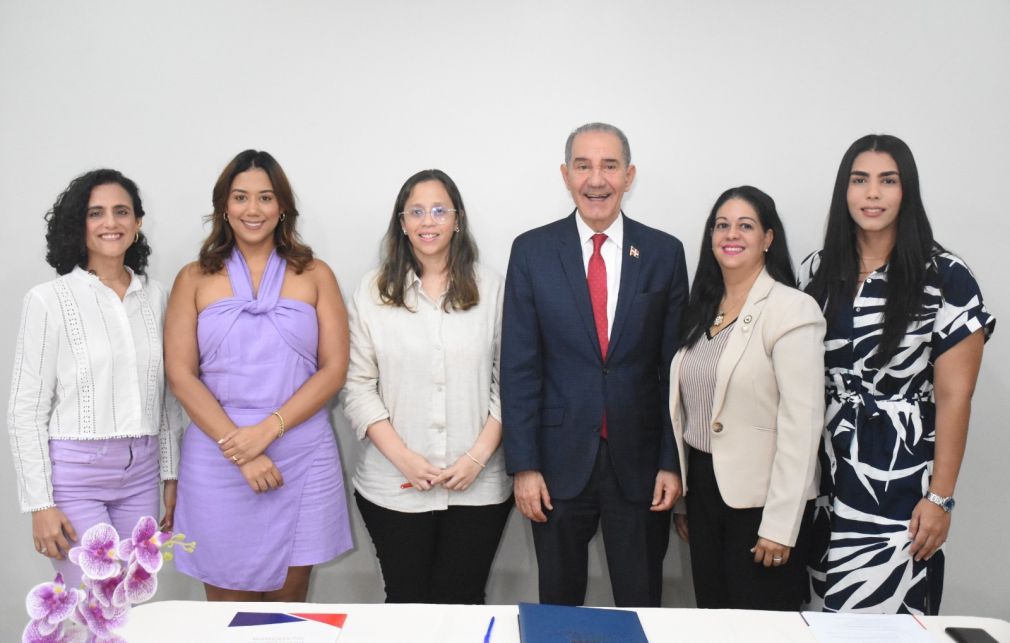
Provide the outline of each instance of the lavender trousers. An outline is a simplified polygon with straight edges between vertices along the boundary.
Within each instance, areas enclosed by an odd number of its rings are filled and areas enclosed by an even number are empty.
[[[54,500],[70,521],[79,539],[70,546],[78,546],[87,528],[103,522],[111,524],[122,538],[130,537],[138,520],[146,515],[159,519],[159,445],[157,436],[100,440],[53,440],[49,442]],[[67,559],[62,560],[50,559],[56,571],[62,573],[68,587],[77,587],[83,578],[81,570]]]

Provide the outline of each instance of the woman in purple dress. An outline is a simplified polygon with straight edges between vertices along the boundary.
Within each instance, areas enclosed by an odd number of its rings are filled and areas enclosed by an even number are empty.
[[[332,559],[352,547],[339,455],[325,405],[345,382],[348,360],[348,325],[338,284],[328,265],[317,259],[296,233],[297,212],[289,183],[280,165],[267,152],[247,150],[235,157],[222,172],[213,190],[212,232],[201,248],[199,260],[181,269],[169,303],[165,335],[166,367],[171,387],[194,422],[183,437],[176,527],[198,543],[194,554],[176,558],[177,569],[204,582],[208,600],[303,602],[306,598],[312,566]]]

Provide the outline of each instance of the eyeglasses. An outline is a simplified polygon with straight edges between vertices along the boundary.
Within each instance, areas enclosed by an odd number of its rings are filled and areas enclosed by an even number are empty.
[[[413,220],[419,222],[423,220],[427,214],[430,214],[433,220],[439,224],[445,222],[450,214],[455,214],[458,210],[451,208],[446,208],[442,206],[434,206],[429,211],[421,207],[416,207],[410,208],[398,214],[399,216],[407,218],[408,217]]]

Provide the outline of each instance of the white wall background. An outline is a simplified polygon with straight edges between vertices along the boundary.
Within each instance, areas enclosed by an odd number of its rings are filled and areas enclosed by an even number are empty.
[[[214,180],[225,163],[242,148],[266,148],[282,162],[300,199],[304,237],[334,269],[347,295],[377,259],[378,244],[401,181],[421,167],[442,167],[461,185],[485,263],[503,272],[514,235],[565,214],[572,208],[558,171],[567,132],[584,121],[605,120],[625,128],[639,176],[624,206],[629,215],[682,238],[693,270],[703,220],[716,196],[729,186],[750,182],[774,195],[785,220],[796,261],[819,245],[837,163],[850,142],[869,132],[894,133],[909,142],[919,162],[925,201],[939,240],[968,259],[1000,327],[986,350],[949,543],[944,613],[1010,617],[1006,457],[1010,450],[1008,382],[1010,304],[1000,274],[1010,230],[1005,212],[1010,136],[1010,1],[854,0],[845,3],[712,1],[467,2],[462,0],[358,2],[93,2],[0,0],[0,294],[0,389],[6,392],[23,292],[54,274],[44,261],[43,215],[72,177],[100,165],[119,168],[139,183],[148,214],[144,225],[155,249],[150,274],[167,285],[198,250]],[[13,641],[26,621],[21,597],[32,585],[50,577],[50,567],[31,547],[30,518],[19,514],[5,440],[0,467],[0,545],[4,598],[0,599],[0,638]],[[384,597],[370,543],[355,510],[356,551],[316,571],[310,599],[323,602],[376,602]],[[536,599],[536,570],[529,527],[513,513],[489,584],[490,603]],[[687,549],[674,539],[666,561],[664,605],[693,606]],[[590,603],[605,605],[612,601],[598,542],[591,555]],[[165,570],[158,598],[203,598],[199,584]],[[357,448],[340,413],[333,412],[346,469],[353,466]]]

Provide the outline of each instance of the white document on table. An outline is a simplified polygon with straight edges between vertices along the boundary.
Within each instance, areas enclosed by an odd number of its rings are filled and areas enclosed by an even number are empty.
[[[802,612],[802,616],[809,626],[818,643],[862,643],[886,641],[890,643],[932,643],[932,638],[921,623],[910,615],[845,614],[816,612]]]

